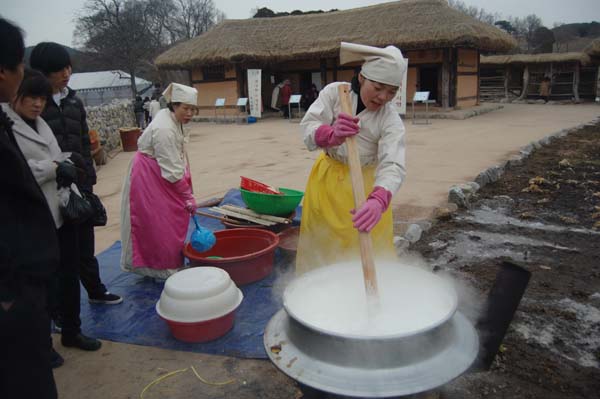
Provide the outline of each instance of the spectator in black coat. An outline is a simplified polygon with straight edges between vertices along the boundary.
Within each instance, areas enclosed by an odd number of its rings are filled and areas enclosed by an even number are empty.
[[[79,161],[77,166],[85,170],[87,177],[77,182],[80,190],[91,192],[97,180],[90,149],[90,141],[85,109],[80,99],[76,96],[74,91],[67,87],[72,72],[70,56],[64,47],[56,43],[44,42],[39,44],[33,49],[30,59],[31,67],[40,71],[47,77],[53,88],[53,95],[48,98],[42,117],[51,128],[62,151],[79,154]],[[87,350],[97,350],[100,346],[100,342],[80,334],[79,306],[74,297],[75,291],[73,273],[81,277],[81,281],[88,293],[89,301],[93,303],[114,304],[122,302],[122,298],[109,292],[101,282],[98,263],[94,255],[95,248],[94,225],[84,222],[78,226],[77,233],[72,251],[76,251],[78,259],[78,270],[71,271],[70,283],[65,283],[72,299],[71,308],[71,320],[63,320],[70,325],[63,326],[63,344]],[[75,307],[77,307],[77,318],[75,319]]]
[[[136,121],[138,127],[142,129],[144,128],[144,104],[142,99],[140,96],[136,96],[133,106],[134,108],[135,117]]]
[[[145,126],[149,126],[147,125],[149,124],[151,119],[150,116],[150,110],[149,105],[151,101],[150,97],[146,96],[143,101],[144,118],[145,122]]]
[[[12,121],[0,110],[0,313],[0,398],[32,398],[53,399],[57,397],[56,387],[51,366],[50,322],[46,310],[46,293],[47,285],[59,262],[59,247],[53,218],[44,196],[15,140],[12,130]],[[23,75],[24,44],[21,30],[0,17],[0,102],[8,102],[14,98]]]

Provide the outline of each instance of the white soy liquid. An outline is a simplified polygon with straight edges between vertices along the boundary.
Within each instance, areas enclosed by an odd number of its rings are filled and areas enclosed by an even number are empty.
[[[365,290],[361,261],[336,264],[312,271],[293,281],[286,289],[284,295],[284,307],[296,319],[308,325],[333,334],[367,337],[379,337],[395,335],[408,335],[427,330],[446,320],[454,313],[457,303],[456,293],[450,283],[431,273],[419,268],[391,262],[376,262],[376,269],[379,297],[379,306],[369,311]]]

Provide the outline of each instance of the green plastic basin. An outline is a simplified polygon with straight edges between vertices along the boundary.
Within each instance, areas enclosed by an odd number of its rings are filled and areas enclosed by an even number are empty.
[[[301,191],[279,187],[279,191],[283,193],[283,195],[261,193],[253,192],[240,188],[242,198],[248,208],[258,213],[277,216],[287,216],[293,212],[299,204],[304,194],[302,191]]]

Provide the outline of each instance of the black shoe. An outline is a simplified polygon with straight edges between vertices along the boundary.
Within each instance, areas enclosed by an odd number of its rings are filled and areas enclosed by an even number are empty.
[[[75,347],[87,351],[95,351],[101,348],[101,342],[94,338],[88,337],[80,333],[76,334],[78,335],[72,336],[62,336],[61,341],[62,345],[66,347]]]
[[[107,291],[106,292],[98,296],[90,296],[89,298],[89,302],[95,304],[102,304],[113,305],[121,303],[124,299],[122,297],[111,293]]]
[[[52,320],[52,332],[55,333],[61,333],[62,331],[62,321],[60,318],[56,318]]]
[[[53,348],[51,348],[51,358],[50,362],[53,369],[57,368],[63,365],[64,364],[64,360],[62,356]]]

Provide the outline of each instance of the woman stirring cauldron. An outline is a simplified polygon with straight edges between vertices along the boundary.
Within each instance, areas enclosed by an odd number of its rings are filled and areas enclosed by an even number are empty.
[[[358,232],[370,232],[373,240],[374,253],[378,256],[393,254],[393,230],[392,213],[389,207],[392,196],[399,188],[405,177],[405,163],[404,126],[395,107],[391,102],[399,89],[408,64],[398,48],[391,46],[381,48],[342,42],[340,52],[340,64],[364,61],[360,73],[352,82],[352,101],[355,117],[342,112],[337,88],[346,82],[335,82],[328,85],[320,92],[317,100],[311,105],[301,123],[307,148],[311,151],[322,150],[311,171],[305,192],[295,271],[298,275],[318,267],[357,257],[359,248]],[[355,136],[359,152],[367,200],[359,209],[355,209],[346,146],[342,145],[347,137]]]
[[[163,93],[168,103],[168,108],[160,110],[138,140],[138,150],[132,161],[129,174],[124,184],[121,209],[121,232],[122,244],[121,269],[155,278],[165,279],[184,265],[182,252],[191,214],[198,207],[193,196],[191,177],[185,147],[188,137],[182,126],[190,122],[197,109],[197,89],[172,82]]]

